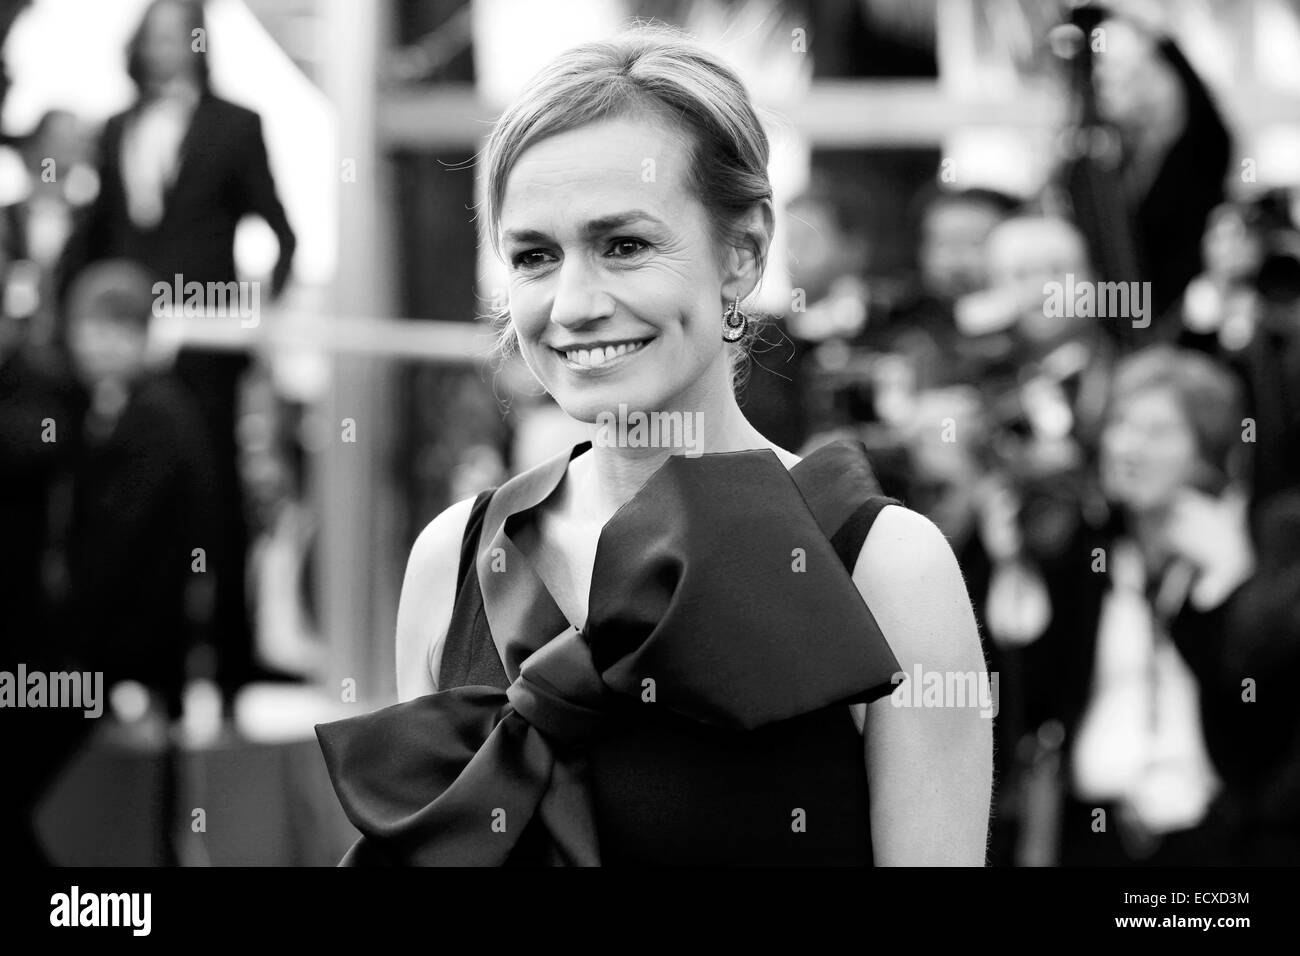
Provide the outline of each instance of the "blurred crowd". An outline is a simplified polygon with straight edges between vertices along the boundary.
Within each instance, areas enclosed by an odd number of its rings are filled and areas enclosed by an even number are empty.
[[[125,51],[124,65],[138,92],[133,103],[96,132],[69,111],[49,111],[30,134],[6,145],[0,263],[4,290],[0,334],[0,521],[6,530],[0,570],[6,585],[2,670],[103,672],[105,687],[132,688],[135,695],[116,696],[107,712],[159,727],[170,759],[189,680],[203,677],[218,693],[228,728],[237,692],[253,680],[299,680],[311,675],[311,662],[299,655],[285,671],[254,652],[255,622],[273,611],[255,592],[268,564],[294,564],[269,544],[304,537],[295,506],[301,490],[301,447],[292,434],[277,433],[294,415],[246,414],[259,375],[247,353],[167,348],[155,335],[160,309],[154,283],[183,283],[186,299],[174,303],[174,315],[245,318],[221,304],[236,287],[235,229],[248,214],[263,218],[279,240],[279,258],[262,299],[278,297],[290,274],[295,238],[276,193],[258,115],[220,98],[209,86],[204,7],[180,0],[158,0],[148,6]],[[84,740],[94,723],[39,710],[6,713],[6,759],[28,771],[5,782],[0,818],[15,863],[43,858],[31,824],[34,807],[63,762]],[[166,771],[162,799],[175,792],[173,774]]]
[[[860,438],[871,450],[883,491],[933,518],[954,545],[969,585],[990,667],[1000,675],[993,861],[1019,865],[1300,863],[1300,461],[1300,246],[1295,197],[1283,190],[1229,192],[1230,135],[1205,88],[1174,43],[1119,20],[1106,22],[1107,52],[1095,62],[1070,62],[1073,125],[1063,134],[1055,172],[1039,195],[1019,196],[940,182],[916,199],[916,279],[894,282],[872,275],[873,199],[847,177],[819,176],[789,205],[792,309],[772,321],[752,362],[743,408],[766,435],[804,452],[834,437]]]
[[[934,519],[954,545],[970,588],[991,669],[1000,675],[992,861],[1007,865],[1300,863],[1300,473],[1300,239],[1294,194],[1229,185],[1231,134],[1200,79],[1173,42],[1113,20],[1103,58],[1078,41],[1067,64],[1072,113],[1049,184],[1031,197],[936,180],[913,201],[915,277],[881,277],[872,266],[884,230],[869,192],[849,178],[818,173],[787,209],[791,309],[766,323],[743,386],[742,407],[764,435],[797,452],[846,436],[868,445],[882,490]],[[139,98],[93,137],[78,117],[59,110],[9,145],[0,221],[0,525],[0,578],[6,582],[2,668],[104,670],[107,684],[137,681],[163,720],[179,718],[188,679],[213,677],[227,705],[251,679],[311,676],[311,648],[283,651],[284,672],[253,653],[258,616],[272,633],[302,630],[310,566],[299,411],[246,415],[259,372],[244,354],[186,349],[161,361],[149,332],[157,280],[234,281],[233,228],[245,214],[262,216],[280,241],[267,299],[288,282],[295,239],[275,192],[257,115],[216,97],[190,38],[204,24],[198,4],[161,0],[150,6],[126,55]],[[5,743],[32,772],[4,790],[0,817],[16,859],[39,858],[30,815],[45,786],[88,729],[84,720],[43,718]],[[451,472],[453,499],[499,482],[507,465],[500,450],[477,444]],[[550,453],[530,453],[521,428],[513,466]]]

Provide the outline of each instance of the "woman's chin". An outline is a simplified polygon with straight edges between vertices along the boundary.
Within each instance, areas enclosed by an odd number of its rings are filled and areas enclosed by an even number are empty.
[[[637,410],[648,411],[657,407],[644,394],[624,388],[611,387],[599,389],[590,388],[579,391],[565,390],[560,392],[552,391],[553,396],[562,410],[573,419],[589,424],[597,424],[602,414],[618,414],[621,405],[629,411]]]
[[[578,382],[567,380],[553,381],[548,389],[559,405],[568,415],[580,421],[594,423],[602,412],[618,413],[619,407],[624,406],[628,410],[650,411],[660,407],[665,395],[663,388],[649,388],[644,376],[622,374],[589,378]],[[660,375],[659,382],[663,382],[667,376]]]
[[[1113,499],[1119,503],[1126,510],[1134,514],[1146,514],[1160,509],[1170,499],[1164,496],[1154,494],[1148,489],[1124,488],[1116,493]]]

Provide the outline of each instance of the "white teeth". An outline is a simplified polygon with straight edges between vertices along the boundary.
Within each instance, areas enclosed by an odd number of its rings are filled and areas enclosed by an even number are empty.
[[[598,367],[618,357],[639,349],[646,343],[623,343],[591,349],[581,349],[569,350],[564,353],[569,362],[586,367]]]

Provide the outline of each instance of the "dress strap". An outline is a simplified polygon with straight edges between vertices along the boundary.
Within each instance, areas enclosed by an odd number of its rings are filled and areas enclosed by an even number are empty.
[[[444,688],[475,684],[504,687],[508,684],[491,640],[487,634],[482,601],[474,568],[485,514],[495,489],[489,489],[479,494],[472,507],[463,536],[454,603],[436,672],[431,661],[430,666],[437,687]]]
[[[831,543],[847,571],[851,574],[870,530],[881,510],[889,505],[901,505],[900,501],[891,497],[880,495],[873,495],[860,504],[849,516],[831,538]]]
[[[885,506],[902,504],[898,500],[884,495],[870,465],[867,449],[861,441],[840,439],[817,448],[794,466],[791,473],[809,509],[846,570],[851,574],[874,521]]]
[[[480,492],[474,502],[470,512],[462,539],[455,592],[458,594],[470,569],[476,560],[478,544],[482,529],[484,516],[490,501],[496,489],[492,488]]]

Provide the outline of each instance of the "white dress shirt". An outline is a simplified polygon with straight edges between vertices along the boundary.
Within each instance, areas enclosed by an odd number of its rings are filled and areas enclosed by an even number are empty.
[[[122,143],[121,167],[129,214],[133,222],[141,228],[152,228],[162,220],[166,191],[174,181],[179,168],[181,147],[187,133],[198,98],[198,91],[187,82],[171,84],[145,103],[127,121]]]
[[[1131,544],[1123,543],[1112,550],[1111,573],[1116,585],[1105,596],[1099,628],[1091,694],[1072,752],[1073,790],[1079,799],[1124,802],[1149,831],[1160,833],[1189,828],[1199,823],[1220,786],[1204,744],[1199,708],[1199,690],[1196,679],[1156,617],[1144,593],[1142,560]]]

